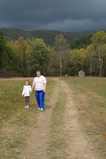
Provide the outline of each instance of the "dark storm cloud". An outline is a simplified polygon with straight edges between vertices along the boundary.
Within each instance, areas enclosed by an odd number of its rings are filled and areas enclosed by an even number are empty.
[[[77,31],[94,30],[105,29],[106,27],[106,10],[105,8],[106,4],[106,0],[55,0],[6,0],[0,0],[0,27],[16,27],[24,29],[32,30],[37,29],[59,30],[66,31]]]

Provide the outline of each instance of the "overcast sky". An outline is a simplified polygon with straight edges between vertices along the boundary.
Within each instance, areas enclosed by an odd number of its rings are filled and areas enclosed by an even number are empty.
[[[41,29],[48,30],[56,30],[72,32],[76,32],[92,30],[97,30],[106,29],[106,0],[0,0],[0,27],[4,27],[19,28],[26,30],[37,30]]]

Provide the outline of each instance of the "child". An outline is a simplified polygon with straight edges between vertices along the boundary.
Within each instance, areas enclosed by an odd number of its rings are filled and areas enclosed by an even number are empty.
[[[22,96],[24,95],[25,99],[25,108],[29,108],[29,100],[31,89],[31,88],[30,84],[28,80],[25,81],[25,86],[23,87]]]

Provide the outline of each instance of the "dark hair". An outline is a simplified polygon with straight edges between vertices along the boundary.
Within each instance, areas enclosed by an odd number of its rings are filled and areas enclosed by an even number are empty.
[[[36,74],[38,72],[42,73],[41,72],[40,70],[36,70]]]

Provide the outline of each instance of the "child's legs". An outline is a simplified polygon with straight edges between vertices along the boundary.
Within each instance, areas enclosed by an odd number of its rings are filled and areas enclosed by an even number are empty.
[[[25,106],[27,106],[27,97],[25,97]]]
[[[25,99],[25,106],[29,105],[29,96],[26,96]]]
[[[41,91],[36,91],[35,89],[35,95],[37,102],[38,107],[40,108],[40,103],[39,92]]]
[[[29,105],[29,96],[27,96],[27,105]]]
[[[40,107],[44,109],[44,103],[45,93],[42,91],[44,90],[40,91],[40,95],[39,93],[40,97]]]

